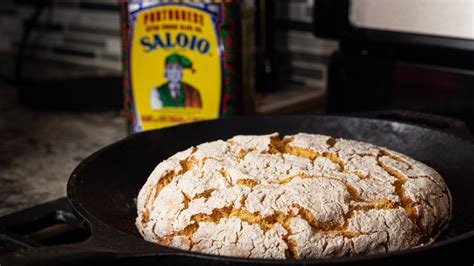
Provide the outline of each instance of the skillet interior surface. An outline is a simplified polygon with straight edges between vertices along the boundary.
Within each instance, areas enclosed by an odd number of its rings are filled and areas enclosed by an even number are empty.
[[[472,142],[455,136],[431,129],[403,123],[371,119],[330,116],[283,116],[273,117],[236,118],[202,122],[135,134],[98,152],[87,159],[74,171],[68,185],[68,196],[74,208],[89,221],[99,221],[128,235],[141,238],[134,224],[136,213],[135,198],[150,173],[158,163],[177,152],[204,142],[228,138],[240,134],[264,134],[279,132],[281,136],[301,132],[322,134],[363,141],[386,147],[410,156],[436,169],[444,178],[453,196],[453,218],[447,231],[438,242],[474,231],[474,201],[472,195],[474,188],[474,146]]]

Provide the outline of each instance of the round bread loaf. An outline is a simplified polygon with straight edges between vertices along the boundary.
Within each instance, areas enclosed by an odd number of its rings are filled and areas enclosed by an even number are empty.
[[[407,249],[430,243],[446,228],[451,218],[451,196],[442,178],[436,171],[422,163],[397,152],[370,144],[351,140],[337,139],[328,136],[302,133],[282,138],[276,133],[271,135],[251,136],[236,136],[226,141],[220,140],[202,144],[178,153],[158,164],[139,193],[137,200],[138,217],[135,224],[146,241],[181,249],[217,255],[253,258],[295,259],[358,255]]]

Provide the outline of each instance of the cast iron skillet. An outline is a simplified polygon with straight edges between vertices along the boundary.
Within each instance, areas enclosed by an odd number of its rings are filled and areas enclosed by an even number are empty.
[[[180,265],[184,264],[213,265],[289,264],[326,265],[336,263],[343,263],[347,265],[359,265],[394,264],[432,261],[449,258],[473,264],[473,256],[468,249],[474,244],[474,201],[471,197],[474,193],[474,145],[472,140],[423,126],[407,123],[365,118],[326,116],[284,116],[280,117],[262,117],[238,118],[201,122],[136,134],[100,150],[82,162],[74,171],[69,180],[67,192],[70,203],[86,225],[91,228],[91,237],[83,243],[34,249],[23,253],[16,253],[10,258],[19,263],[27,263],[32,260],[46,264],[87,263],[115,260],[115,264],[135,264],[139,262],[150,262],[162,265]],[[134,200],[149,174],[158,163],[177,152],[198,144],[219,139],[226,139],[238,134],[266,134],[278,131],[282,135],[302,132],[317,133],[374,143],[406,154],[435,168],[444,178],[452,194],[454,210],[453,218],[449,228],[439,241],[428,246],[406,251],[374,255],[318,260],[269,260],[236,258],[201,254],[168,248],[146,242],[139,235],[134,225],[136,214],[136,208]],[[461,127],[453,127],[448,119],[428,118],[449,130],[462,134],[467,132]],[[412,120],[418,116],[407,116]]]

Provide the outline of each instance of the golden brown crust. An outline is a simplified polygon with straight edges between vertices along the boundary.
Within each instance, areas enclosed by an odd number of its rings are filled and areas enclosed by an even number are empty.
[[[369,144],[350,140],[336,139],[326,136],[301,133],[280,139],[277,134],[258,136],[237,136],[229,140],[206,143],[179,153],[158,165],[140,192],[137,203],[138,214],[137,227],[146,240],[188,250],[221,255],[267,258],[315,258],[373,253],[411,248],[432,242],[447,225],[451,216],[451,200],[449,192],[441,177],[433,169],[402,154]]]

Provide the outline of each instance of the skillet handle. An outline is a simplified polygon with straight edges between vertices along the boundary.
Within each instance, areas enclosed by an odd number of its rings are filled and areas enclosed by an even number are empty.
[[[102,265],[117,261],[136,257],[151,258],[155,260],[161,260],[179,253],[174,250],[163,247],[113,231],[105,227],[98,227],[90,231],[88,224],[75,216],[66,197],[14,213],[0,218],[0,265]]]
[[[463,138],[472,139],[471,133],[464,122],[453,118],[431,114],[412,111],[402,110],[389,110],[385,111],[380,111],[359,113],[359,116],[378,119],[391,120],[410,123],[429,127],[435,129],[443,131],[447,133],[453,134]]]
[[[153,265],[163,265],[162,262],[171,262],[175,261],[177,257],[187,260],[193,260],[192,256],[188,254],[182,254],[179,252],[167,251],[157,246],[154,251],[150,251],[151,248],[140,250],[141,243],[136,244],[126,238],[120,239],[116,237],[106,237],[99,239],[93,237],[81,243],[52,246],[46,246],[7,253],[0,256],[0,265],[31,266],[45,265],[49,266],[53,265],[70,266],[97,265],[112,265],[116,266],[121,265],[140,265],[144,263],[153,263]],[[120,247],[124,247],[122,251]]]
[[[50,246],[46,246],[7,253],[0,256],[0,264],[3,265],[87,265],[103,263],[107,261],[111,261],[117,258],[117,253],[107,250],[101,250],[93,247],[89,241],[83,243],[66,245]]]
[[[112,252],[98,249],[90,237],[90,231],[85,223],[77,219],[68,203],[67,197],[56,200],[14,213],[0,218],[0,242],[3,249],[11,252],[5,253],[0,255],[0,265],[27,265],[34,262],[40,265],[53,264],[61,264],[66,262],[72,258],[82,261],[86,261],[91,258],[95,258],[99,260],[106,257],[110,258],[114,256]]]

